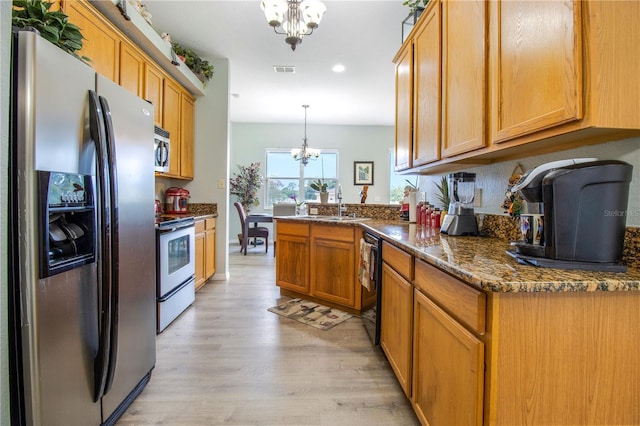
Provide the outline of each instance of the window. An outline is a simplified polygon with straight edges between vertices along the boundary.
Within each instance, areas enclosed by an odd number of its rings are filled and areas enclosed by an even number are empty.
[[[290,150],[278,149],[267,149],[266,154],[266,175],[265,208],[272,208],[274,203],[288,200],[294,197],[299,203],[303,201],[319,201],[319,194],[308,185],[312,182],[322,178],[327,185],[330,200],[335,200],[335,193],[338,182],[338,154],[336,150],[323,150],[317,160],[310,160],[305,167],[300,161],[293,161]]]
[[[411,183],[417,185],[418,179],[417,175],[406,175],[398,174],[394,171],[395,165],[395,154],[393,149],[390,149],[389,167],[390,173],[390,192],[389,190],[390,197],[389,202],[394,204],[397,203],[401,203],[404,195],[404,187]]]

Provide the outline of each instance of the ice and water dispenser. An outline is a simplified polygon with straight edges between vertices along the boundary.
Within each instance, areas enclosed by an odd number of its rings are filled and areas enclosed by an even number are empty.
[[[96,218],[92,176],[87,175],[42,171],[38,171],[39,185],[38,201],[40,226],[40,278],[45,278],[95,261],[96,255]]]

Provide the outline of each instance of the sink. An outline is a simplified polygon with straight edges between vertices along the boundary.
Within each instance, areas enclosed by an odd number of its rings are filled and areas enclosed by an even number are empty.
[[[367,218],[360,218],[349,216],[339,216],[319,215],[309,215],[304,218],[319,220],[318,221],[342,222],[355,222],[360,221],[367,220]]]

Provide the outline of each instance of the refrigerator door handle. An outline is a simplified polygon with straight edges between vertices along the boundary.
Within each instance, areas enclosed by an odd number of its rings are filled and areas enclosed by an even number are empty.
[[[94,364],[94,401],[98,401],[103,396],[106,382],[109,363],[111,328],[112,294],[111,241],[111,208],[109,192],[110,186],[108,168],[108,155],[106,147],[106,130],[101,105],[95,91],[89,90],[90,133],[95,145],[96,157],[96,180],[98,188],[98,210],[100,218],[99,236],[101,257],[100,267],[98,271],[98,287],[100,304],[99,321],[99,342]]]
[[[108,393],[112,385],[117,363],[118,339],[119,299],[119,249],[118,216],[117,165],[116,159],[115,138],[109,105],[106,98],[99,96],[99,99],[103,114],[106,133],[106,142],[105,146],[107,154],[107,162],[106,167],[109,177],[109,200],[111,216],[110,224],[111,228],[111,302],[109,358],[107,374],[104,389],[104,394]]]

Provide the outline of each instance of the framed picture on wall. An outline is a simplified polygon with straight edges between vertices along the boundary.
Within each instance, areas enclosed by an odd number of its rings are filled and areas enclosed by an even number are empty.
[[[374,162],[370,161],[354,161],[354,185],[373,185],[374,181]]]

